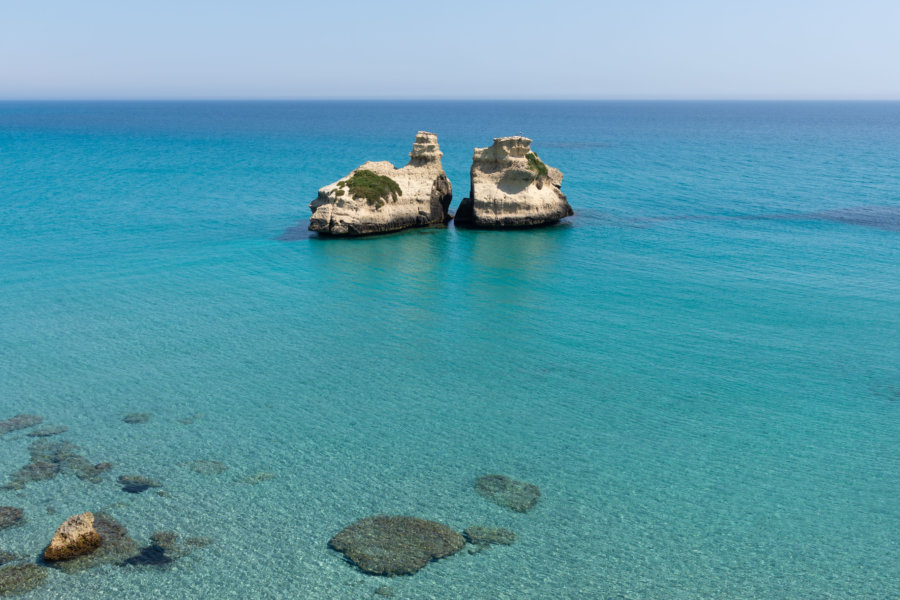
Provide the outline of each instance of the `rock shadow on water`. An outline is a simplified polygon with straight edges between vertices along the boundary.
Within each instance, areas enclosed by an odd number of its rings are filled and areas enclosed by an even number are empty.
[[[153,479],[138,475],[122,475],[117,478],[123,492],[135,494],[141,493],[151,488],[157,488],[162,487],[161,483]]]

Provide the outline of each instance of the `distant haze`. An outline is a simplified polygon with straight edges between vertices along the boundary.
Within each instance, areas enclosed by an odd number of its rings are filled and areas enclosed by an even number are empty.
[[[3,3],[0,19],[0,99],[402,98],[741,99],[900,99],[900,3],[896,0],[756,0],[752,2],[713,0],[558,1],[456,0],[444,2],[413,0],[370,2],[259,0],[166,0],[127,2],[120,0],[31,0]]]

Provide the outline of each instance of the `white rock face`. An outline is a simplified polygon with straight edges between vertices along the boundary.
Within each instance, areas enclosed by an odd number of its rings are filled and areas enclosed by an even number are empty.
[[[545,165],[530,149],[531,139],[519,136],[494,138],[494,143],[490,148],[475,148],[471,173],[471,186],[470,197],[463,200],[455,216],[455,223],[460,226],[493,228],[538,226],[553,223],[574,214],[565,195],[560,190],[563,175],[559,170]]]
[[[408,165],[398,169],[388,161],[367,162],[340,180],[320,189],[317,198],[309,205],[313,213],[310,220],[309,230],[331,235],[360,235],[395,231],[412,227],[422,227],[449,222],[448,208],[452,197],[452,187],[442,167],[441,160],[442,154],[439,148],[436,134],[420,131],[417,135]],[[370,171],[377,175],[389,177],[399,186],[400,193],[395,196],[388,193],[373,201],[362,197],[355,197],[346,181],[359,171]]]

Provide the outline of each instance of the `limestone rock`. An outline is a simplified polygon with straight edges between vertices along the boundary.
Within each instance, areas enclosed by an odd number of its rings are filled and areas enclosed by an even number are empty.
[[[464,547],[465,541],[462,535],[446,526],[436,522],[411,517],[378,515],[359,520],[344,529],[330,540],[329,546],[345,554],[347,558],[364,572],[379,575],[399,575],[415,573],[431,561],[454,554]]]
[[[490,474],[480,477],[476,482],[475,488],[477,493],[501,506],[512,509],[517,512],[527,512],[535,506],[540,496],[540,491],[538,487],[530,483],[515,480],[505,475]]]
[[[494,138],[494,144],[489,148],[475,148],[471,173],[471,183],[470,196],[462,201],[455,216],[456,225],[484,228],[530,227],[551,224],[574,214],[565,196],[560,189],[563,177],[559,170],[544,164],[530,148],[531,139],[519,136]]]
[[[101,545],[101,539],[94,527],[94,516],[90,511],[68,518],[58,529],[44,553],[44,560],[53,561],[65,560],[93,552]]]
[[[446,223],[450,219],[448,210],[452,195],[451,184],[442,167],[441,156],[436,134],[419,131],[407,165],[399,169],[387,161],[367,162],[342,179],[320,189],[317,198],[309,205],[312,212],[309,229],[319,233],[340,236],[350,236],[389,232],[414,227],[421,227]]]

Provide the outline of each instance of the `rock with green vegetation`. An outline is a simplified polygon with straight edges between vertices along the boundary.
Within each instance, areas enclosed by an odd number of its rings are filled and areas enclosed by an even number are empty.
[[[419,131],[416,137],[409,163],[400,169],[389,162],[367,162],[342,179],[320,189],[317,198],[309,205],[313,213],[308,228],[323,235],[350,236],[390,232],[415,227],[422,227],[447,223],[450,218],[448,211],[452,195],[451,185],[442,167],[440,151],[435,134]]]
[[[518,512],[529,512],[537,503],[541,494],[539,488],[531,483],[518,481],[507,476],[498,474],[489,474],[478,478],[475,485],[475,489],[478,494],[502,506]]]
[[[563,176],[559,170],[548,166],[530,149],[531,139],[519,136],[494,138],[494,143],[491,147],[475,149],[470,175],[471,183],[470,196],[462,201],[454,219],[458,226],[484,228],[504,228],[531,227],[551,224],[574,214],[561,187]]]
[[[412,574],[424,567],[428,562],[454,554],[464,547],[465,541],[461,534],[440,523],[411,517],[378,515],[357,521],[344,529],[330,540],[329,546],[345,555],[347,559],[363,571],[370,574],[390,576]]]

